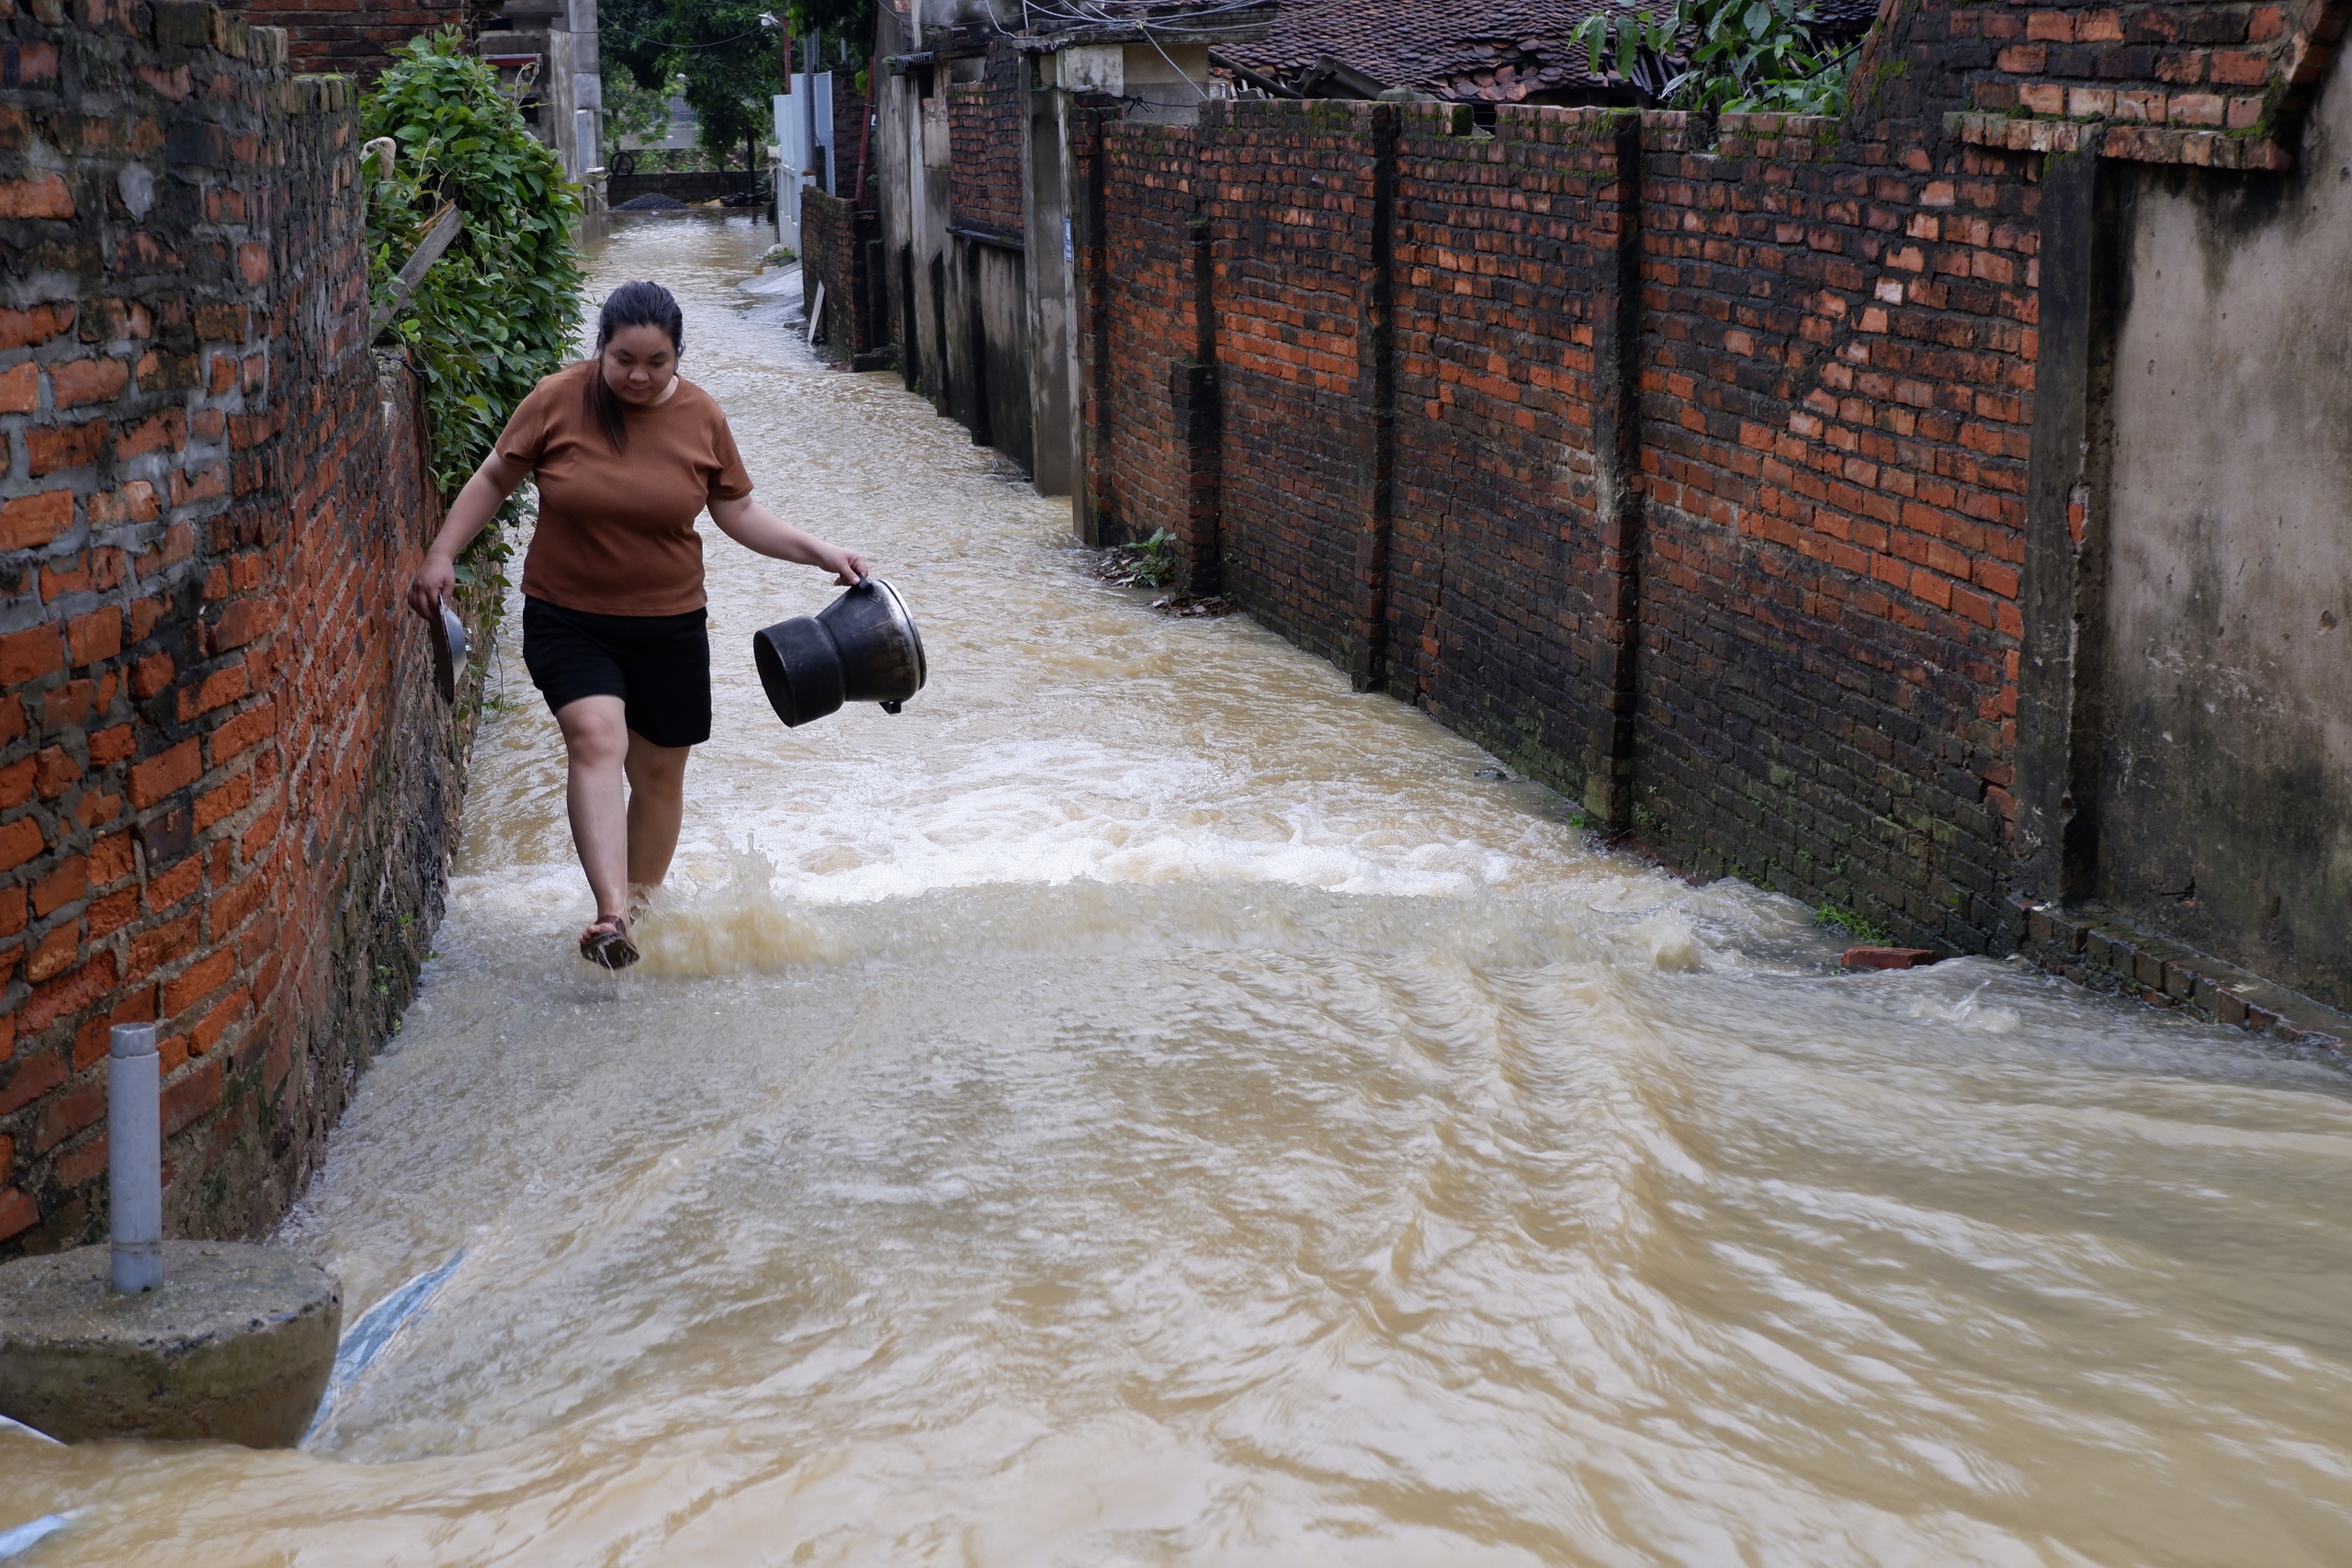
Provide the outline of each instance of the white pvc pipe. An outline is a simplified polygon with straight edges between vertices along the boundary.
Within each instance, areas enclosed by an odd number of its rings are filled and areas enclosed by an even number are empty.
[[[157,1288],[163,1283],[160,1078],[155,1026],[150,1022],[113,1026],[110,1042],[108,1091],[112,1284],[118,1292],[133,1292]]]

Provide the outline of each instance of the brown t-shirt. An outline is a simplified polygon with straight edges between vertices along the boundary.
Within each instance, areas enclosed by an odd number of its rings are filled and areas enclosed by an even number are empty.
[[[587,377],[599,371],[592,359],[546,377],[517,407],[495,446],[500,456],[536,473],[540,512],[524,567],[524,592],[564,608],[593,614],[653,616],[688,613],[705,606],[702,547],[695,520],[709,502],[749,496],[752,489],[722,411],[711,397],[682,378],[666,401],[642,409],[623,404],[627,449],[617,455],[583,403]]]

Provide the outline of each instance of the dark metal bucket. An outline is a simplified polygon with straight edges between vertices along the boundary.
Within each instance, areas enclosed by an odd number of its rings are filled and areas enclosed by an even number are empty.
[[[815,617],[794,617],[757,632],[753,637],[755,665],[774,710],[787,727],[797,727],[829,715],[848,703],[874,702],[894,714],[925,684],[927,667],[920,636],[896,591],[880,579],[869,578],[843,592]]]

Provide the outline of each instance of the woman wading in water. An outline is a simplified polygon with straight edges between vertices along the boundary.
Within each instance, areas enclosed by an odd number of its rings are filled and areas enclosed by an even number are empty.
[[[712,709],[701,540],[694,522],[706,506],[720,530],[756,554],[827,570],[845,587],[867,575],[864,558],[783,522],[756,502],[723,412],[709,395],[676,375],[683,346],[682,312],[670,292],[652,282],[630,282],[608,298],[599,318],[596,357],[543,378],[514,412],[493,450],[461,491],[407,592],[411,607],[437,625],[439,600],[455,587],[455,560],[526,476],[537,475],[540,513],[523,571],[525,663],[560,723],[569,756],[567,807],[575,846],[596,901],[597,917],[580,938],[582,955],[612,969],[638,960],[629,925],[629,897],[662,883],[679,836],[688,750],[709,738]]]

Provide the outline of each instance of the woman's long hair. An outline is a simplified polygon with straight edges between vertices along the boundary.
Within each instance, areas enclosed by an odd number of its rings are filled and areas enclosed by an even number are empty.
[[[599,317],[594,362],[583,392],[586,412],[606,436],[616,454],[625,452],[627,437],[623,405],[605,380],[600,359],[615,333],[634,326],[655,326],[667,333],[677,355],[683,356],[683,316],[679,306],[670,291],[652,281],[631,281],[616,289],[604,303]]]

